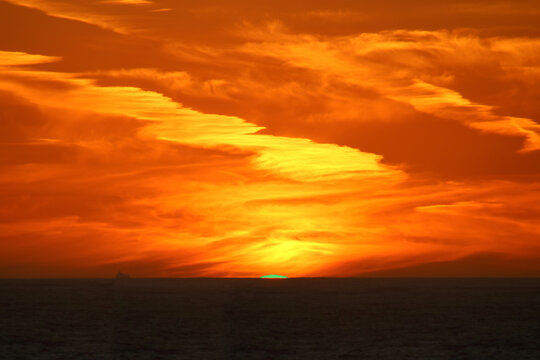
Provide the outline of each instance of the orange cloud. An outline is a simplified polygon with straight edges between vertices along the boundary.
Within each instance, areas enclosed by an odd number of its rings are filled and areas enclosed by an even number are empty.
[[[257,55],[274,57],[288,61],[295,65],[319,72],[325,76],[333,76],[344,82],[373,88],[384,96],[409,104],[419,111],[441,117],[464,122],[470,126],[484,131],[523,136],[527,139],[522,151],[532,151],[540,149],[540,126],[532,119],[495,115],[493,106],[473,103],[451,89],[440,86],[441,82],[449,82],[444,77],[429,79],[429,73],[433,73],[434,61],[428,62],[427,55],[440,61],[468,62],[472,65],[481,65],[481,57],[500,58],[501,63],[510,66],[532,61],[523,57],[520,50],[523,46],[534,50],[540,46],[540,41],[533,42],[528,39],[514,39],[511,44],[505,40],[500,43],[496,38],[485,46],[478,38],[451,34],[446,32],[400,31],[376,34],[366,34],[329,41],[321,40],[309,35],[298,36],[286,34],[280,29],[279,24],[270,24],[266,30],[255,29],[244,32],[250,38],[258,40],[244,46],[243,50]],[[393,54],[393,60],[373,64],[373,60],[380,60],[389,53]],[[462,54],[473,54],[464,60]],[[425,70],[428,76],[422,75]]]
[[[515,23],[518,34],[507,34],[487,20],[477,29],[459,30],[459,16],[477,12],[476,8],[456,9],[450,13],[454,25],[411,27],[412,15],[404,10],[401,28],[361,28],[357,4],[319,6],[276,2],[262,19],[263,3],[254,10],[241,1],[227,7],[132,1],[101,2],[25,1],[0,6],[30,30],[0,40],[0,268],[0,276],[109,276],[120,270],[139,276],[257,276],[264,273],[281,273],[291,276],[354,276],[364,274],[444,275],[537,274],[539,201],[540,149],[538,110],[534,105],[539,81],[538,36]],[[366,7],[364,21],[387,19],[387,14],[374,4]],[[426,5],[420,17],[442,12],[441,5]],[[499,6],[487,9],[494,19],[500,16]],[[38,41],[32,31],[52,35]],[[524,17],[525,11],[516,11],[513,16]]]

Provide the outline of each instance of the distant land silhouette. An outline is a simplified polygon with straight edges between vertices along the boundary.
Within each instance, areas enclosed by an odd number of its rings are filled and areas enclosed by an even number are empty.
[[[130,275],[120,272],[118,272],[116,276],[116,279],[127,279],[131,278]]]

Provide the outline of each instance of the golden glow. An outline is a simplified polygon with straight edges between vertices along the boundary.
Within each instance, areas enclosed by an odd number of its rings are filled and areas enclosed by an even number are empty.
[[[205,6],[159,0],[56,1],[12,0],[0,3],[4,28],[17,23],[0,45],[0,264],[0,276],[112,276],[119,270],[138,276],[256,276],[273,272],[290,276],[352,276],[439,262],[459,265],[461,260],[481,254],[498,260],[508,274],[540,275],[540,242],[540,130],[537,100],[540,96],[540,40],[537,36],[538,25],[523,25],[519,19],[505,27],[498,26],[508,8],[484,5],[461,7],[412,2],[394,27],[386,9],[343,1],[325,7],[302,1],[291,7],[280,1],[250,6],[240,1],[226,5]],[[517,2],[512,12],[517,19],[537,16],[526,2]],[[443,14],[450,19],[443,26],[431,23]],[[474,25],[469,18],[486,10],[485,16]]]

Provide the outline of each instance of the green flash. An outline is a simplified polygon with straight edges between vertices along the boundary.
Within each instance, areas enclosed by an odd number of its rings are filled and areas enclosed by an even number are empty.
[[[272,274],[270,275],[265,275],[260,277],[263,278],[267,278],[276,279],[280,279],[289,278],[286,276],[280,275],[276,275]]]

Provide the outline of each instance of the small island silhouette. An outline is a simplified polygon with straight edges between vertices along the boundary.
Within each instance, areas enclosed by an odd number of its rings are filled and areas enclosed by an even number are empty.
[[[116,279],[129,279],[131,278],[130,275],[120,272],[118,272],[116,276]]]

